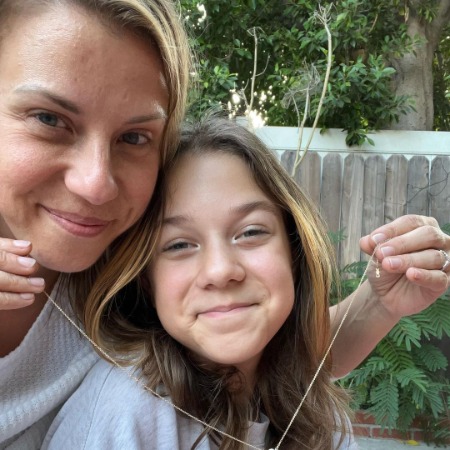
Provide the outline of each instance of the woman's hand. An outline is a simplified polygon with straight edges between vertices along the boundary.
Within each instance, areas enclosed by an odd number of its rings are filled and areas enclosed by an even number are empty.
[[[32,276],[38,270],[38,265],[34,259],[28,256],[32,247],[30,242],[0,238],[0,310],[10,310],[25,307],[33,303],[36,294],[43,292],[45,286],[44,279]]]
[[[377,296],[380,304],[393,319],[398,320],[402,317],[420,312],[431,304],[446,291],[450,283],[450,264],[446,265],[445,270],[441,270],[444,266],[446,259],[445,253],[450,254],[450,237],[440,230],[438,223],[434,218],[415,215],[407,215],[399,218],[390,223],[378,228],[369,235],[362,238],[360,244],[363,251],[372,256],[375,249],[375,254],[368,272],[368,276],[372,291]],[[377,258],[379,266],[379,277],[376,276]]]

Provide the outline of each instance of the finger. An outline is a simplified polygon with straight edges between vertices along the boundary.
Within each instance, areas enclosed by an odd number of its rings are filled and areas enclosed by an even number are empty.
[[[0,238],[0,252],[2,251],[19,255],[23,256],[27,255],[31,252],[32,246],[29,241]]]
[[[428,270],[415,268],[407,269],[406,275],[409,281],[421,287],[425,288],[434,293],[434,299],[446,292],[450,283],[450,279],[449,275],[439,270]]]
[[[379,245],[376,251],[377,257],[382,258],[395,255],[399,255],[431,249],[442,250],[447,251],[450,247],[450,237],[444,233],[438,228],[433,226],[425,225],[421,227],[405,233]],[[441,262],[443,259],[442,254],[441,256]]]
[[[12,253],[5,251],[0,250],[0,271],[7,272],[12,274],[28,276],[36,272],[38,268],[38,264],[37,264],[35,259],[28,256],[23,256]]]
[[[37,277],[30,277],[22,276],[4,272],[0,272],[0,296],[3,293],[32,294],[42,293],[45,287],[45,282],[43,278]]]
[[[389,223],[379,227],[368,235],[363,237],[360,242],[361,249],[368,254],[372,254],[377,245],[393,239],[420,228],[425,227],[432,227],[439,230],[438,222],[432,217],[416,215],[406,215],[400,217]]]
[[[10,310],[23,308],[28,306],[32,304],[35,299],[35,295],[31,293],[24,293],[20,294],[16,293],[10,293],[2,292],[0,295],[0,310]]]
[[[418,252],[408,253],[400,255],[390,256],[384,257],[381,262],[381,267],[385,270],[392,273],[404,273],[410,268],[415,268],[427,270],[439,270],[444,266],[445,258],[439,250],[432,249],[428,249]]]
[[[435,218],[429,216],[413,215],[404,215],[387,224],[384,225],[375,230],[371,233],[371,236],[381,233],[385,235],[389,239],[399,236],[416,229],[426,226],[431,226],[436,228],[440,228]]]

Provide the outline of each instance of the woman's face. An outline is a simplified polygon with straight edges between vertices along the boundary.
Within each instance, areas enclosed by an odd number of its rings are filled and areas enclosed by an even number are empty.
[[[294,304],[294,291],[290,247],[280,209],[257,186],[249,170],[239,157],[226,154],[207,154],[197,156],[183,157],[169,176],[169,186],[161,236],[154,259],[149,271],[158,315],[165,329],[172,337],[204,359],[218,363],[235,365],[245,374],[250,382],[263,350],[288,317]]]
[[[82,270],[93,264],[112,241],[134,223],[144,212],[154,189],[160,158],[159,149],[165,123],[168,98],[160,58],[151,45],[123,30],[116,32],[101,24],[95,16],[75,7],[55,6],[50,10],[31,17],[26,15],[12,20],[0,45],[0,236],[28,240],[33,244],[32,254],[42,266],[54,271],[73,272]]]

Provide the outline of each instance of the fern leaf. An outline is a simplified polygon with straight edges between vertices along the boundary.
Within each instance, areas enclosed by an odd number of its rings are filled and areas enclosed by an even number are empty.
[[[384,379],[376,386],[371,388],[370,401],[372,404],[368,410],[374,417],[377,423],[390,429],[394,428],[399,414],[399,395],[397,382],[390,377]]]
[[[445,335],[450,336],[450,296],[444,295],[436,300],[432,305],[420,313],[425,316],[434,330],[434,336],[440,339]]]
[[[399,403],[399,417],[396,425],[399,430],[405,431],[411,427],[411,425],[417,414],[417,409],[415,404],[411,400],[410,396],[400,395],[405,398],[400,398]]]
[[[445,411],[445,404],[443,394],[443,389],[442,391],[443,385],[440,383],[431,383],[427,389],[427,394],[425,400],[426,404],[428,404],[431,410],[434,417],[437,418],[441,413]]]
[[[403,342],[405,345],[407,350],[411,352],[411,344],[417,347],[421,347],[420,338],[420,331],[418,327],[414,321],[407,317],[403,317],[389,333],[389,335],[393,340],[397,346],[402,346]]]
[[[448,362],[446,357],[439,348],[431,344],[423,344],[421,348],[414,349],[414,355],[417,355],[418,362],[422,362],[425,367],[432,372],[435,372],[442,369],[446,369],[448,365]]]
[[[386,336],[376,347],[376,351],[390,366],[393,373],[409,368],[416,366],[412,358],[412,354],[403,347],[398,347],[392,340],[390,336]]]
[[[408,368],[402,370],[395,375],[399,383],[402,388],[410,384],[411,383],[415,385],[424,392],[427,392],[428,381],[425,373],[419,369],[415,368]]]

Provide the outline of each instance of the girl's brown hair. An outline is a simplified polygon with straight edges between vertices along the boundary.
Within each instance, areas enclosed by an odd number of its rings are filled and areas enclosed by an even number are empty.
[[[229,434],[245,441],[249,420],[254,420],[261,411],[270,419],[270,446],[275,448],[307,389],[330,343],[329,295],[335,268],[332,248],[317,210],[272,154],[254,134],[228,120],[211,117],[184,130],[174,164],[185,158],[220,153],[233,155],[241,159],[249,169],[259,187],[282,210],[290,243],[294,265],[295,305],[287,320],[265,349],[258,368],[255,390],[250,398],[245,393],[244,383],[235,383],[241,376],[233,367],[208,366],[199,363],[191,352],[168,335],[161,325],[151,299],[148,303],[149,331],[143,370],[152,389],[163,385],[174,404],[216,427],[221,427]],[[313,449],[320,450],[333,448],[334,432],[340,431],[344,437],[348,421],[345,411],[346,394],[333,384],[331,377],[331,357],[327,356],[325,363],[282,445],[283,449]],[[242,444],[205,429],[203,435],[198,437],[197,444],[207,434],[220,445],[221,450],[243,449]],[[162,183],[159,196],[163,198],[165,189]]]

